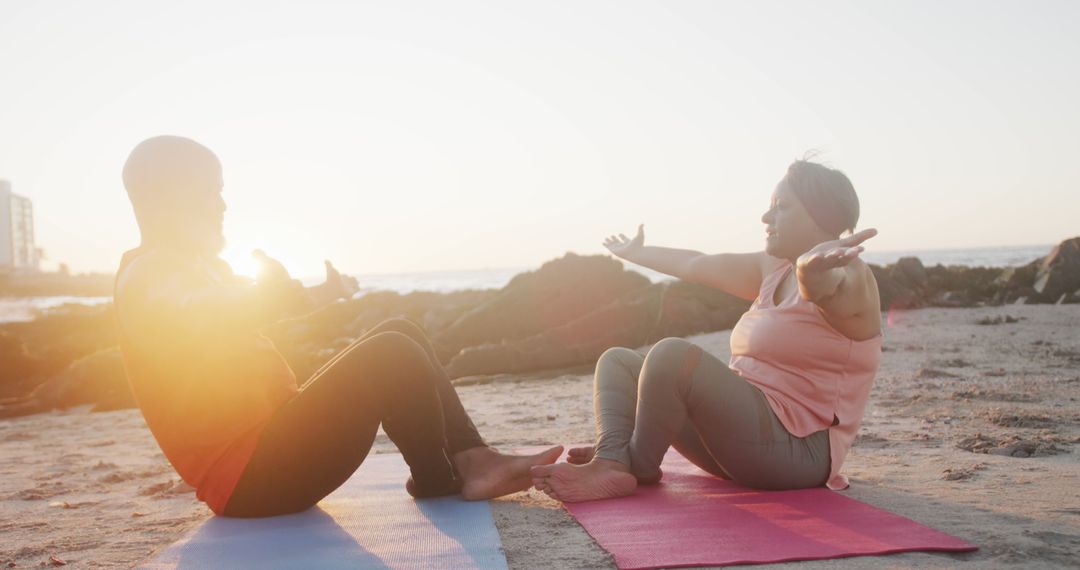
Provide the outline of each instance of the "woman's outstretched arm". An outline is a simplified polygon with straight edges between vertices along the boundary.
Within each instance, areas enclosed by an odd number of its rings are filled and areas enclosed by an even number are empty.
[[[766,263],[776,262],[762,252],[742,253],[706,254],[698,251],[654,246],[645,246],[643,225],[639,225],[637,235],[631,239],[623,234],[609,236],[604,243],[605,247],[615,255],[630,262],[688,281],[716,288],[744,299],[753,300],[758,295]]]
[[[857,340],[865,340],[880,333],[880,304],[876,282],[870,269],[858,256],[864,250],[860,244],[878,233],[875,229],[868,229],[848,237],[819,244],[796,260],[796,273],[801,296],[817,305],[827,320],[848,337]]]

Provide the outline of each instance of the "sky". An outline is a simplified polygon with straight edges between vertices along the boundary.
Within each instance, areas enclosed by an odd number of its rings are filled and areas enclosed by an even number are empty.
[[[601,253],[603,237],[645,225],[647,243],[715,252],[761,250],[765,236],[760,217],[788,164],[808,152],[851,177],[862,203],[861,227],[879,228],[869,250],[902,250],[1058,243],[1080,233],[1080,57],[1080,3],[964,1],[740,2],[273,2],[58,1],[0,0],[0,177],[34,204],[37,242],[47,256],[45,268],[64,262],[74,271],[114,271],[122,252],[138,244],[138,231],[119,176],[126,156],[139,141],[162,133],[188,136],[214,149],[224,164],[227,258],[243,274],[252,248],[262,248],[298,275],[315,275],[329,258],[345,272],[364,274],[533,266],[566,253]]]

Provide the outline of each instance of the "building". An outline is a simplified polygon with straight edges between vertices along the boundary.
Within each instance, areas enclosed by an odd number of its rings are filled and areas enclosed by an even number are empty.
[[[32,207],[31,201],[27,198],[12,193],[10,183],[0,179],[0,272],[16,271],[21,272],[36,272],[39,267],[39,255],[35,246]]]

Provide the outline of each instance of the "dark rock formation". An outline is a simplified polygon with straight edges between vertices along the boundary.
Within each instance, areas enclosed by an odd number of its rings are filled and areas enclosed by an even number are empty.
[[[0,325],[0,405],[23,399],[38,386],[50,378],[66,370],[74,361],[94,353],[117,345],[110,305],[89,307],[79,306],[69,306],[30,322],[7,323]]]
[[[546,263],[537,270],[517,275],[493,298],[469,311],[444,329],[432,332],[437,342],[455,353],[462,348],[490,342],[524,339],[577,319],[607,305],[615,300],[648,286],[650,280],[638,273],[625,270],[620,262],[607,256],[581,256],[569,253],[563,257]]]
[[[895,264],[885,267],[870,265],[878,284],[883,310],[907,309],[930,306],[939,307],[963,307],[1019,303],[1080,303],[1080,238],[1072,238],[1056,246],[1047,257],[1019,267],[1004,268],[986,267],[947,267],[939,265],[925,269],[917,258],[902,258]]]
[[[528,372],[542,369],[592,363],[608,348],[615,346],[638,347],[669,336],[681,336],[730,328],[749,306],[748,302],[707,287],[681,282],[666,282],[650,285],[632,296],[617,300],[570,322],[523,339],[504,341],[465,348],[449,362],[447,372],[453,378],[483,374]]]
[[[32,379],[36,377],[41,364],[39,360],[31,355],[21,337],[8,331],[0,331],[0,402],[12,398],[16,398],[28,392],[33,388]]]
[[[78,359],[65,369],[38,386],[26,397],[7,402],[0,410],[0,417],[23,415],[93,403],[92,411],[105,411],[135,407],[135,401],[126,378],[119,349],[109,349]]]
[[[731,328],[748,306],[747,302],[706,287],[678,281],[653,284],[640,274],[625,270],[619,261],[607,257],[568,254],[533,271],[516,276],[504,289],[447,293],[417,292],[405,295],[379,291],[354,300],[333,304],[307,316],[276,323],[264,331],[276,344],[302,382],[331,357],[384,319],[402,316],[421,324],[435,341],[436,351],[453,376],[520,372],[590,364],[610,346],[638,347],[669,336],[681,336]],[[111,306],[71,306],[28,323],[0,324],[0,417],[92,403],[100,410],[133,405],[117,352]],[[931,306],[948,307],[1024,302],[1029,303],[1080,303],[1080,237],[1061,242],[1047,257],[1018,268],[925,267],[917,258],[905,258],[890,266],[870,266],[878,283],[883,311]]]
[[[879,294],[883,308],[893,308],[906,309],[917,308],[925,304],[924,298],[927,292],[928,282],[928,275],[920,260],[914,257],[900,258],[895,264],[885,267],[870,265],[871,269],[878,284]]]
[[[430,334],[443,329],[466,313],[497,295],[499,291],[487,290],[447,293],[415,292],[404,295],[393,292],[374,292],[357,299],[330,305],[306,316],[279,322],[263,331],[276,345],[300,379],[307,378],[333,355],[382,321],[395,317],[405,317],[423,326]],[[449,349],[436,345],[436,351],[445,362],[455,353]]]
[[[1039,266],[1033,284],[1033,288],[1040,296],[1040,301],[1047,302],[1080,302],[1080,236],[1063,242],[1054,248]]]
[[[1001,273],[995,280],[995,284],[998,290],[994,293],[991,304],[1009,304],[1030,299],[1037,299],[1039,294],[1034,289],[1035,278],[1042,260],[1038,259],[1023,266],[1006,268]]]
[[[928,277],[924,292],[927,305],[942,307],[968,307],[990,303],[999,289],[997,281],[1004,270],[1000,268],[974,267],[948,267],[937,265],[926,270]]]

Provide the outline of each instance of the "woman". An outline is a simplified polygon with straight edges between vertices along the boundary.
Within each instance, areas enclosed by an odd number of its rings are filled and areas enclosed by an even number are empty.
[[[764,489],[793,489],[826,485],[835,490],[847,487],[847,480],[838,472],[856,434],[879,360],[882,339],[878,291],[872,272],[860,258],[861,243],[877,234],[873,228],[852,234],[859,216],[858,200],[850,181],[840,172],[809,161],[795,161],[776,188],[769,208],[760,220],[766,225],[765,250],[757,253],[707,255],[695,251],[645,246],[643,226],[633,239],[611,236],[604,244],[612,253],[626,260],[689,281],[706,284],[754,302],[731,333],[731,360],[727,365],[683,339],[669,338],[658,342],[645,356],[622,347],[607,350],[596,367],[594,398],[598,437],[595,447],[572,449],[567,463],[532,467],[534,487],[555,498],[570,503],[632,494],[639,483],[653,483],[661,478],[660,463],[671,444],[692,462],[711,473],[746,486]]]
[[[221,165],[211,150],[187,138],[162,136],[139,143],[125,164],[123,178],[141,233],[141,245],[125,254],[116,276],[115,305],[121,349],[130,384],[150,430],[174,468],[216,514],[253,518],[306,510],[346,481],[364,460],[381,425],[403,455],[412,472],[405,488],[416,497],[461,493],[467,499],[485,499],[523,490],[530,485],[529,467],[557,460],[561,446],[530,456],[504,455],[487,446],[470,420],[423,331],[409,321],[393,320],[379,325],[329,361],[300,388],[289,366],[259,329],[272,322],[351,295],[356,288],[327,262],[327,283],[306,289],[279,267],[254,284],[237,279],[218,254],[224,245],[222,226],[225,209]]]

